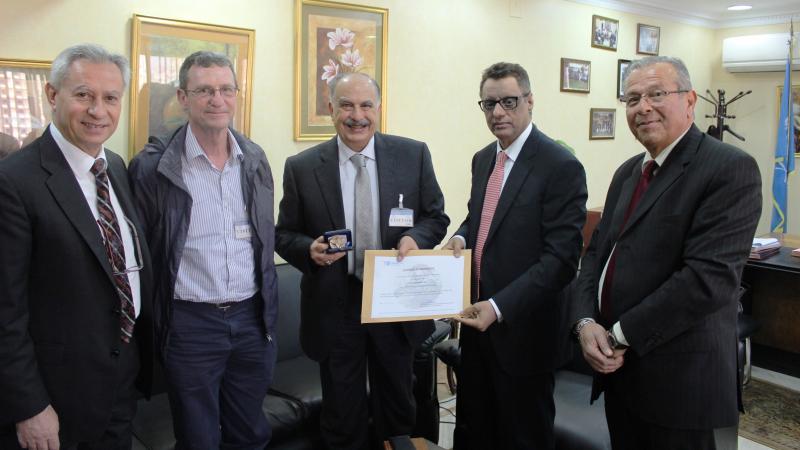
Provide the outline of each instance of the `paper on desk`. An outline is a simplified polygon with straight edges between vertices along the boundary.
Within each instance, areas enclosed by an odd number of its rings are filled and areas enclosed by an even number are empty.
[[[768,245],[773,244],[778,242],[778,239],[774,238],[754,238],[753,241],[752,246],[755,247]]]

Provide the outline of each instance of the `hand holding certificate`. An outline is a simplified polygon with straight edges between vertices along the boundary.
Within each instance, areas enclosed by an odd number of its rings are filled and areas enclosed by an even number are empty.
[[[470,284],[471,254],[469,250],[462,251],[462,257],[455,258],[452,251],[444,250],[417,250],[409,252],[403,261],[397,262],[397,251],[379,250],[366,251],[363,286],[361,323],[390,322],[455,317],[469,305]]]

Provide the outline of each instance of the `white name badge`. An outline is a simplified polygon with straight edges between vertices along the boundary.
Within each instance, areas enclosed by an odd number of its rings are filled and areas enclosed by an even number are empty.
[[[251,240],[251,228],[250,224],[239,224],[234,226],[235,236],[236,239],[247,240]]]
[[[414,223],[413,210],[406,208],[392,208],[390,213],[389,222],[389,227],[413,227]]]

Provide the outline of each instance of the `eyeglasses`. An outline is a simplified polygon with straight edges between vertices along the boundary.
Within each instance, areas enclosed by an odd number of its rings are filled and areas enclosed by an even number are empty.
[[[687,90],[677,90],[671,91],[655,90],[642,94],[630,94],[623,96],[621,100],[626,104],[626,107],[631,108],[637,106],[643,98],[646,98],[651,105],[657,105],[665,101],[667,96],[671,94],[690,92]]]
[[[136,263],[136,266],[119,271],[112,269],[112,274],[115,276],[125,275],[140,271],[144,268],[143,263],[140,240],[136,228],[129,218],[125,217],[125,219],[131,232],[134,245],[134,259]],[[107,252],[111,252],[110,243],[105,230],[101,225],[99,220],[97,221],[101,232]],[[122,237],[118,235],[119,242],[123,241]],[[112,229],[113,234],[117,234],[116,230]]]
[[[236,96],[239,91],[238,87],[232,86],[223,86],[219,88],[214,88],[207,86],[191,90],[185,90],[185,92],[189,93],[203,99],[213,97],[216,93],[218,91],[222,97],[230,98]]]
[[[517,108],[519,100],[529,95],[530,95],[530,91],[519,96],[511,96],[502,98],[498,100],[493,100],[487,99],[478,101],[478,106],[485,112],[493,112],[498,103],[504,110],[513,110]]]

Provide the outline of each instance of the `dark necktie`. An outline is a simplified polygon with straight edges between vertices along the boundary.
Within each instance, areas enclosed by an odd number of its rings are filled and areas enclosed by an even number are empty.
[[[121,301],[120,327],[121,333],[121,340],[126,343],[130,341],[133,333],[135,318],[135,313],[130,285],[126,269],[126,263],[125,252],[120,231],[119,223],[112,207],[109,190],[109,183],[106,160],[98,157],[90,170],[95,176],[97,192],[97,205],[99,216],[98,223],[102,231],[107,255],[111,266],[116,289]]]
[[[646,163],[627,208],[619,231],[622,232],[629,218],[648,188],[654,172],[658,168],[658,164],[653,160]],[[615,268],[616,256],[616,249],[614,249],[608,264],[601,293],[601,315],[606,319],[611,319],[611,300],[610,291],[612,286]]]
[[[473,288],[475,289],[474,298],[478,298],[479,294],[480,276],[481,263],[485,244],[502,189],[503,185],[504,171],[504,165],[508,155],[503,151],[499,151],[496,156],[496,160],[494,168],[488,180],[481,214],[479,228],[476,240],[474,255],[475,275],[474,279],[475,281]]]

